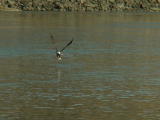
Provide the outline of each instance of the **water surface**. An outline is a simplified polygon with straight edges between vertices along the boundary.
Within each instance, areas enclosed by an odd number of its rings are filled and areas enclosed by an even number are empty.
[[[159,42],[160,34],[160,15],[156,13],[125,13],[121,14],[115,13],[63,13],[41,12],[0,12],[0,70],[0,119],[11,120],[23,119],[24,120],[107,120],[158,120],[160,117],[160,98],[159,94],[160,88],[160,40]],[[74,42],[69,48],[64,51],[63,61],[57,62],[55,55],[55,48],[61,48],[74,37]],[[55,41],[50,40],[50,34],[54,34]]]

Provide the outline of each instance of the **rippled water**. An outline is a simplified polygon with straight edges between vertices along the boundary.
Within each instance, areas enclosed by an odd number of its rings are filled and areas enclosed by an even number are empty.
[[[11,120],[23,119],[24,120],[107,120],[158,120],[160,117],[160,62],[160,22],[160,14],[156,13],[81,13],[68,13],[32,12],[0,12],[0,87],[0,119]],[[57,62],[55,55],[55,47],[61,48],[74,37],[74,43],[64,51],[63,61]],[[55,41],[50,40],[50,34],[54,34]]]

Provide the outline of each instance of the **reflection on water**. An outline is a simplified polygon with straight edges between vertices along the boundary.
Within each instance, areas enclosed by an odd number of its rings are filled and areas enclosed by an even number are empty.
[[[160,14],[130,13],[121,14],[87,13],[51,13],[47,12],[39,13],[27,13],[29,12],[9,13],[7,12],[0,15],[0,37],[1,35],[0,45],[0,119],[24,119],[28,120],[32,119],[39,120],[97,120],[105,119],[114,120],[148,120],[160,118],[159,112],[160,96],[159,98],[160,82],[160,42],[159,40],[160,36],[159,32],[160,28],[159,24]],[[63,61],[57,61],[55,55],[55,47],[62,48],[72,37],[76,39],[73,43],[64,53]],[[49,38],[50,33],[54,33],[56,39],[54,45]]]

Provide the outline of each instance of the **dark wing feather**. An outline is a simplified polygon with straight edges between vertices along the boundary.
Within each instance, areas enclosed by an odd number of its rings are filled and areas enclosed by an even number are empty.
[[[52,43],[55,43],[55,40],[54,35],[50,34],[50,38],[52,41]]]
[[[65,49],[73,42],[73,37],[72,40],[59,52],[61,52]]]

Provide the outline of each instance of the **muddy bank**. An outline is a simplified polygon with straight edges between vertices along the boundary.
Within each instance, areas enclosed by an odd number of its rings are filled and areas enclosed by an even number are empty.
[[[13,10],[32,11],[129,11],[136,10],[155,11],[160,11],[160,0],[0,0],[0,10],[8,10],[15,11]]]

